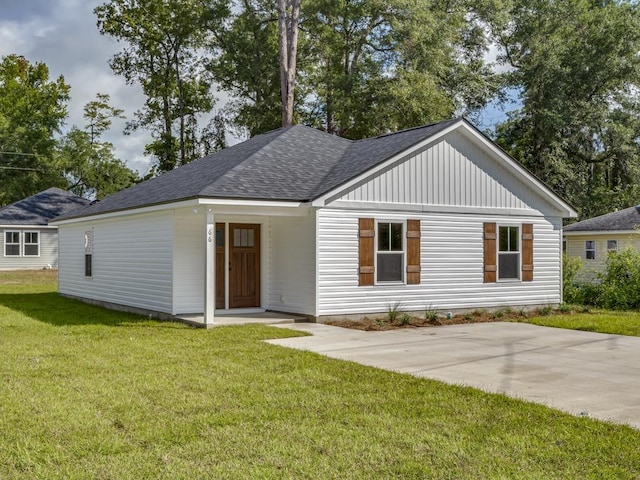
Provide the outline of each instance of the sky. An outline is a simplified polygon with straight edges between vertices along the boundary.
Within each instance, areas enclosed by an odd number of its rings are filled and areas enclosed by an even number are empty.
[[[69,114],[65,129],[74,125],[84,127],[83,106],[88,102],[94,100],[97,93],[110,94],[112,106],[122,109],[126,117],[133,118],[134,112],[144,105],[144,96],[137,85],[127,85],[123,79],[112,72],[108,64],[109,59],[124,46],[111,38],[99,34],[93,9],[104,0],[0,0],[0,56],[11,54],[21,55],[31,62],[42,62],[48,65],[52,79],[62,75],[71,88],[71,98],[68,106]],[[143,154],[145,145],[151,141],[148,131],[140,130],[128,135],[122,134],[127,120],[116,120],[103,138],[114,145],[116,156],[122,160],[131,168],[144,175],[149,171],[152,159]],[[490,129],[506,117],[501,106],[494,104],[485,109],[478,118],[480,129]],[[239,140],[230,138],[230,144]]]
[[[94,99],[97,93],[110,94],[112,106],[124,110],[124,115],[132,119],[135,111],[144,105],[144,97],[139,87],[126,84],[122,78],[113,74],[108,64],[110,57],[121,49],[121,45],[111,38],[99,35],[93,9],[103,2],[95,0],[0,0],[0,56],[17,53],[33,63],[42,62],[48,65],[52,79],[62,75],[71,88],[71,99],[68,105],[69,115],[65,128],[69,129],[72,125],[85,126],[82,116],[84,104]],[[114,144],[116,156],[126,162],[129,167],[143,174],[148,173],[151,159],[143,155],[144,147],[151,139],[147,131],[139,131],[125,137],[122,132],[127,120],[116,120],[104,138]]]

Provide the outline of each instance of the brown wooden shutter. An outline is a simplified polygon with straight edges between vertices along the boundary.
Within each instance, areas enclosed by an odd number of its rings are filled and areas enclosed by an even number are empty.
[[[406,269],[407,273],[407,284],[420,284],[420,276],[421,268],[420,253],[421,241],[420,220],[407,220],[407,231],[406,235],[407,239],[407,265]]]
[[[522,281],[533,281],[533,224],[522,224]]]
[[[496,250],[496,240],[497,236],[496,223],[484,223],[484,283],[491,283],[496,282],[497,273]]]
[[[359,218],[359,285],[363,286],[374,285],[374,260],[375,242],[374,218]]]

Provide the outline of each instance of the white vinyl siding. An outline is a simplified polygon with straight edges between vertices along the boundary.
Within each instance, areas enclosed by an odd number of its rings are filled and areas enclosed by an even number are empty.
[[[271,224],[271,238],[272,248],[269,309],[280,311],[313,315],[315,308],[315,215],[313,211],[308,217],[273,217]]]
[[[483,208],[521,209],[541,211],[548,211],[552,208],[538,196],[533,191],[528,185],[511,175],[493,159],[474,143],[458,132],[452,132],[436,143],[415,155],[401,161],[391,168],[333,199],[351,202],[365,202]]]
[[[172,211],[163,213],[138,215],[115,220],[101,220],[60,226],[60,262],[63,267],[59,274],[59,293],[122,305],[168,313],[172,312],[173,224]],[[85,232],[94,229],[92,264],[92,277],[85,277]]]
[[[2,254],[0,254],[0,270],[34,269],[57,268],[58,264],[58,236],[57,229],[53,228],[46,228],[39,229],[32,227],[25,229],[17,227],[12,228],[0,229],[0,233],[2,241]],[[14,256],[4,256],[5,251],[6,231],[10,231],[19,232],[20,244],[20,255]],[[24,232],[30,232],[37,233],[38,247],[38,255],[24,255]]]
[[[415,214],[343,210],[322,208],[319,212],[318,289],[319,315],[332,315],[387,312],[389,306],[401,301],[402,310],[422,311],[427,307],[445,309],[554,304],[560,302],[561,219],[546,220],[540,217],[509,217],[506,221],[511,224],[534,223],[534,280],[530,282],[500,282],[489,284],[483,283],[483,222],[505,223],[504,217],[468,214]],[[363,288],[358,286],[358,217],[377,217],[389,221],[403,221],[409,218],[421,220],[421,281],[420,285],[386,284]]]
[[[205,240],[206,219],[203,214],[195,214],[189,209],[176,214],[174,227],[173,262],[174,273],[173,278],[174,314],[202,313],[204,309],[205,252],[206,247]]]

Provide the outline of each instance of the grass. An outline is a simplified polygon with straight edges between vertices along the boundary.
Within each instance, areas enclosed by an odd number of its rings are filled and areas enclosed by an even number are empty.
[[[611,334],[634,336],[640,336],[640,312],[616,312],[600,310],[595,310],[585,313],[574,313],[570,315],[550,315],[519,319],[518,321],[544,326],[554,327]]]
[[[56,296],[54,273],[0,273],[0,479],[134,479],[253,478],[411,478],[466,479],[489,478],[558,479],[636,479],[640,473],[640,432],[631,428],[568,415],[555,410],[501,396],[384,371],[267,344],[262,340],[299,335],[291,331],[262,326],[220,327],[208,331],[105,310]]]

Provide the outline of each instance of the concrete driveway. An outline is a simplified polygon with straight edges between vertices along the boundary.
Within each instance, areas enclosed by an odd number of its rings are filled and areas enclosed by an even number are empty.
[[[280,327],[310,332],[313,336],[268,341],[273,344],[314,352],[334,358],[347,360],[384,369],[438,380],[452,384],[471,386],[490,392],[500,393],[557,408],[576,415],[584,415],[640,428],[640,338],[551,328],[518,323],[497,322],[371,332],[365,332],[318,324],[279,325]]]

